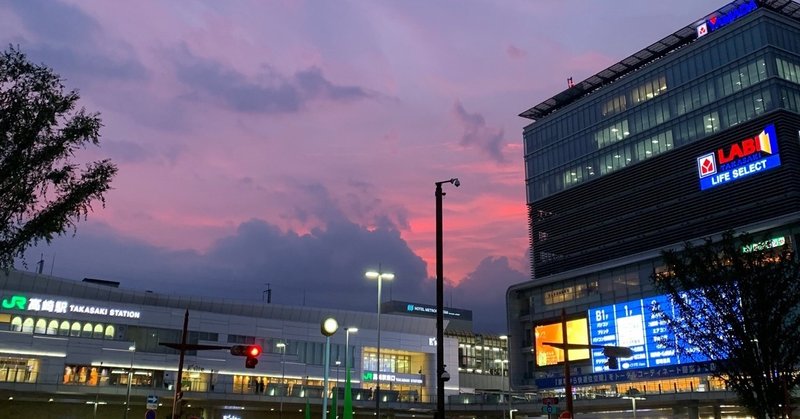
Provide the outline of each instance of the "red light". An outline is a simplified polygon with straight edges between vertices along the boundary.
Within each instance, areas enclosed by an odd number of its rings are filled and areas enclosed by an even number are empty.
[[[250,347],[249,348],[249,356],[254,357],[255,357],[259,356],[261,352],[261,348],[258,346],[252,346]]]

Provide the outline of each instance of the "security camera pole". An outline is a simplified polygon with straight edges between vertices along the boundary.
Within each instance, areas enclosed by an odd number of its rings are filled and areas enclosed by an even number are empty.
[[[436,372],[437,392],[436,403],[437,401],[436,419],[445,419],[444,393],[444,384],[449,378],[449,374],[445,371],[444,358],[443,315],[443,247],[442,224],[442,199],[445,194],[442,190],[442,184],[449,183],[453,184],[457,187],[460,186],[460,182],[456,177],[445,181],[435,182],[436,188],[435,194],[436,198],[436,272],[437,276],[436,285],[436,299],[437,317],[436,322],[437,334],[436,338],[437,348],[437,365]]]

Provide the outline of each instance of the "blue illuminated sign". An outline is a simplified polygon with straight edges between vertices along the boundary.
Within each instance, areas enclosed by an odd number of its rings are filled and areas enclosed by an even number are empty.
[[[667,294],[653,297],[625,302],[592,309],[588,313],[590,332],[590,344],[595,345],[628,347],[634,352],[633,357],[619,360],[620,370],[661,367],[708,361],[691,348],[686,352],[694,352],[694,357],[680,356],[676,351],[676,346],[681,344],[669,330],[662,311],[672,317],[678,315]],[[609,371],[606,365],[607,359],[601,348],[591,350],[592,372]]]
[[[696,27],[697,36],[701,37],[707,34],[723,27],[748,14],[757,9],[757,5],[755,0],[749,0],[742,3],[730,10],[722,14],[712,16],[705,20],[703,23]],[[731,5],[736,5],[734,1]]]
[[[769,124],[758,134],[712,152],[707,153],[697,158],[697,165],[701,191],[717,186],[729,183],[748,176],[775,168],[781,164],[778,146],[778,140],[774,124]]]

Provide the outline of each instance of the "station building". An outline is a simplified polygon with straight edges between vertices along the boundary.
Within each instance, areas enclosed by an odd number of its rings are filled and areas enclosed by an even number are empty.
[[[657,417],[737,416],[733,395],[711,376],[712,363],[684,359],[656,342],[667,330],[652,316],[651,303],[665,301],[652,286],[651,276],[663,267],[659,256],[664,249],[679,248],[682,242],[717,236],[727,230],[755,233],[765,247],[797,249],[800,210],[800,4],[787,0],[737,0],[701,18],[520,114],[531,121],[523,131],[527,199],[532,255],[532,279],[508,288],[507,301],[512,388],[516,390],[563,395],[564,379],[563,352],[544,344],[561,341],[563,311],[569,342],[632,347],[635,357],[620,361],[620,370],[609,370],[601,350],[569,351],[577,412],[608,411],[594,417],[622,417],[630,414],[631,402],[619,398],[633,389],[647,398],[639,403]]]
[[[320,400],[323,394],[325,337],[319,331],[322,319],[333,316],[341,327],[331,338],[329,385],[330,409],[334,393],[344,396],[345,354],[350,359],[355,416],[373,417],[376,409],[375,392],[378,367],[376,313],[268,304],[251,304],[220,299],[167,295],[123,289],[108,281],[76,281],[18,271],[0,274],[0,416],[5,419],[39,417],[91,418],[124,417],[126,400],[130,400],[129,418],[145,416],[148,400],[157,400],[157,418],[170,416],[179,359],[178,351],[160,344],[181,342],[184,316],[188,312],[188,344],[224,346],[258,344],[264,349],[255,368],[245,368],[245,358],[232,356],[227,349],[186,351],[182,381],[184,416],[209,419],[301,418],[308,398],[314,415],[321,414]],[[381,319],[381,363],[380,368],[382,415],[390,417],[416,412],[423,416],[435,408],[435,380],[431,378],[436,365],[435,318],[384,313]],[[458,366],[458,338],[445,336],[445,364]],[[445,394],[457,397],[460,389],[459,375],[454,370]],[[349,334],[345,329],[359,329]]]

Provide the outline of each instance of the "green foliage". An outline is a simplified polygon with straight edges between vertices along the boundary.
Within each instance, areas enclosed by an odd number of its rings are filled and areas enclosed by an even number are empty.
[[[101,123],[98,114],[75,108],[80,96],[76,91],[65,91],[60,77],[47,67],[33,64],[17,49],[12,47],[0,54],[0,268],[7,270],[12,267],[14,258],[22,256],[26,248],[41,241],[50,242],[55,236],[65,234],[67,230],[75,231],[77,222],[87,217],[93,201],[104,203],[104,195],[118,169],[108,160],[90,162],[82,168],[70,161],[79,150],[89,145],[99,145]]]
[[[800,360],[800,263],[788,245],[771,248],[754,243],[752,235],[744,234],[737,237],[733,232],[726,232],[718,242],[707,239],[697,246],[687,242],[682,250],[663,252],[665,271],[654,275],[655,286],[671,296],[679,314],[675,318],[666,313],[667,324],[679,339],[689,342],[708,358],[719,360],[717,374],[739,398],[740,402],[756,417],[780,418],[789,399],[789,390],[798,384]]]

